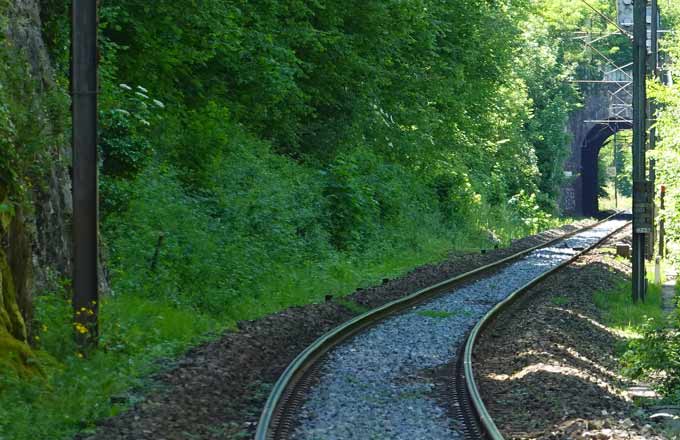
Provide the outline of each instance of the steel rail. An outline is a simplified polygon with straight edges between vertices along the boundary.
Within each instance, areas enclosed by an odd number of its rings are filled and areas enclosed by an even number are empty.
[[[476,325],[470,333],[466,343],[463,356],[464,375],[468,393],[483,433],[489,440],[504,440],[503,435],[495,424],[484,403],[475,380],[472,357],[475,346],[484,329],[488,327],[500,313],[510,307],[513,303],[524,295],[529,289],[553,274],[569,265],[585,254],[598,247],[605,241],[631,224],[633,222],[629,221],[620,227],[609,233],[592,245],[576,254],[555,267],[537,277],[515,291],[489,311]],[[618,214],[605,219],[609,220]]]
[[[562,235],[545,243],[537,245],[491,263],[443,281],[432,286],[423,289],[360,315],[342,324],[320,337],[303,351],[288,365],[275,384],[264,407],[258,423],[255,440],[271,440],[277,438],[277,431],[287,428],[281,426],[282,418],[286,413],[286,400],[290,398],[298,384],[302,382],[308,372],[317,362],[321,357],[333,348],[362,330],[375,325],[387,317],[398,313],[434,297],[439,294],[449,292],[453,286],[466,282],[481,274],[492,272],[508,263],[521,258],[535,251],[571,237],[575,235],[594,228],[623,213],[618,212],[604,219],[587,226]],[[480,398],[478,403],[484,409]]]

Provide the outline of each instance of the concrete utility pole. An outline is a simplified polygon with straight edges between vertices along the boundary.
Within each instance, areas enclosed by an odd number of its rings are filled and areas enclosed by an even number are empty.
[[[633,286],[632,293],[634,302],[645,299],[646,291],[645,260],[645,234],[652,232],[649,217],[651,217],[646,174],[645,152],[646,142],[646,92],[647,54],[646,43],[647,39],[646,22],[647,0],[634,0],[634,54],[633,81],[634,85],[633,102],[633,219]]]
[[[72,97],[73,199],[73,237],[74,251],[73,294],[72,303],[74,311],[75,332],[77,341],[84,347],[96,345],[98,337],[98,312],[99,304],[98,281],[98,194],[97,157],[97,95],[98,89],[97,66],[98,61],[97,46],[97,0],[72,0],[72,55],[71,76]]]

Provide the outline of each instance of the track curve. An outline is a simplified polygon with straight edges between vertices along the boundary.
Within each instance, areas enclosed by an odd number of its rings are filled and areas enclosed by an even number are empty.
[[[500,438],[476,390],[472,368],[471,355],[476,337],[497,311],[528,287],[596,245],[628,222],[610,217],[604,221],[431,287],[355,318],[322,337],[297,357],[277,382],[264,409],[256,435],[257,440],[273,439],[424,438],[478,438],[484,433],[495,440]],[[441,377],[447,378],[451,385],[442,384]],[[481,431],[475,421],[480,421]]]

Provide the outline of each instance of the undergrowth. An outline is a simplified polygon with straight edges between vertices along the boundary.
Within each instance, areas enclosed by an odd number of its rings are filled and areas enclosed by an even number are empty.
[[[91,432],[97,420],[114,415],[135,402],[148,382],[145,378],[193,345],[235,327],[238,320],[255,319],[291,306],[320,302],[329,294],[339,299],[360,287],[379,283],[382,278],[399,276],[416,266],[445,259],[450,251],[475,251],[569,222],[552,216],[539,209],[535,196],[520,192],[506,204],[493,204],[477,196],[464,200],[468,207],[462,210],[458,193],[439,193],[440,187],[399,164],[386,162],[365,147],[343,154],[321,171],[273,153],[271,147],[226,122],[213,126],[209,116],[195,121],[186,136],[187,145],[199,131],[218,152],[207,162],[196,161],[201,171],[180,168],[157,156],[129,172],[124,178],[103,168],[102,187],[107,203],[103,204],[102,232],[108,247],[112,292],[101,300],[101,346],[91,353],[80,353],[72,341],[73,325],[67,283],[59,292],[45,292],[36,299],[34,344],[44,360],[44,377],[25,380],[0,371],[0,440],[66,439],[78,432]],[[121,137],[132,146],[134,130]]]
[[[162,300],[142,299],[127,295],[109,297],[101,304],[101,328],[102,336],[100,348],[84,357],[72,341],[71,306],[63,294],[40,296],[37,306],[38,318],[41,322],[36,341],[42,355],[45,374],[28,380],[0,373],[0,439],[69,439],[77,432],[93,432],[95,421],[114,415],[139,400],[139,394],[151,385],[144,378],[163,367],[173,358],[180,354],[191,344],[204,340],[221,327],[217,319],[189,310],[182,310]]]
[[[670,315],[662,319],[648,319],[641,328],[640,337],[631,341],[623,359],[627,374],[635,378],[642,378],[653,384],[665,403],[680,404],[680,313],[677,307]],[[678,294],[678,289],[676,285],[676,299]]]
[[[653,385],[666,402],[680,403],[680,320],[677,310],[669,316],[665,316],[663,309],[662,286],[650,284],[645,302],[633,303],[630,282],[621,284],[611,292],[599,292],[594,298],[596,304],[604,313],[605,323],[624,339],[619,349],[624,374],[634,379],[642,379]]]
[[[594,295],[594,302],[599,309],[603,311],[605,321],[608,326],[627,338],[639,338],[650,321],[656,323],[663,321],[661,287],[653,284],[649,284],[647,296],[644,302],[633,303],[630,282],[622,282],[612,290],[599,292]]]
[[[0,374],[0,437],[15,440],[66,439],[78,432],[93,432],[96,421],[116,414],[139,400],[152,384],[147,378],[154,372],[171,365],[171,360],[193,345],[217,336],[226,329],[235,330],[236,321],[254,319],[290,306],[322,301],[329,293],[340,299],[360,287],[379,283],[383,278],[399,276],[416,266],[443,260],[450,251],[476,250],[489,244],[489,237],[483,233],[486,224],[473,223],[455,230],[433,226],[418,229],[415,223],[396,225],[356,249],[340,252],[318,243],[310,245],[313,251],[297,250],[289,246],[279,249],[276,240],[252,236],[234,251],[235,244],[226,242],[227,229],[223,235],[208,212],[186,208],[196,201],[183,199],[181,189],[167,181],[146,186],[152,194],[130,202],[134,216],[126,218],[126,237],[112,240],[114,292],[101,303],[101,341],[99,349],[84,357],[72,341],[71,307],[68,298],[68,284],[60,292],[50,292],[37,298],[35,342],[46,359],[45,376],[28,381]],[[156,235],[153,224],[163,225],[167,237],[153,271],[150,266]],[[500,238],[505,242],[534,231],[506,220]],[[567,220],[555,220],[543,227],[559,225]],[[172,194],[172,201],[161,198],[163,191]],[[232,252],[251,253],[237,259]],[[150,225],[146,236],[143,225]]]

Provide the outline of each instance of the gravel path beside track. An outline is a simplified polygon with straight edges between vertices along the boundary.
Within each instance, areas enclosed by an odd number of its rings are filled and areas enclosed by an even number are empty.
[[[444,407],[435,398],[436,381],[432,377],[432,371],[451,362],[469,329],[495,304],[536,277],[574,256],[579,250],[588,247],[626,222],[619,220],[613,220],[560,242],[552,247],[538,250],[492,275],[464,286],[404,313],[387,319],[380,325],[358,335],[348,342],[330,352],[321,369],[318,383],[313,386],[299,414],[299,424],[292,437],[297,440],[323,439],[328,440],[357,438],[424,439],[462,438]]]
[[[620,375],[620,365],[616,349],[624,339],[607,325],[592,299],[596,292],[605,292],[630,279],[631,262],[616,257],[615,243],[630,240],[631,230],[629,226],[600,247],[534,287],[508,309],[504,310],[485,331],[478,343],[474,353],[476,379],[488,411],[507,440],[534,439],[564,439],[649,440],[667,438],[660,433],[661,428],[645,417],[640,407],[635,405],[626,391],[636,384]]]

